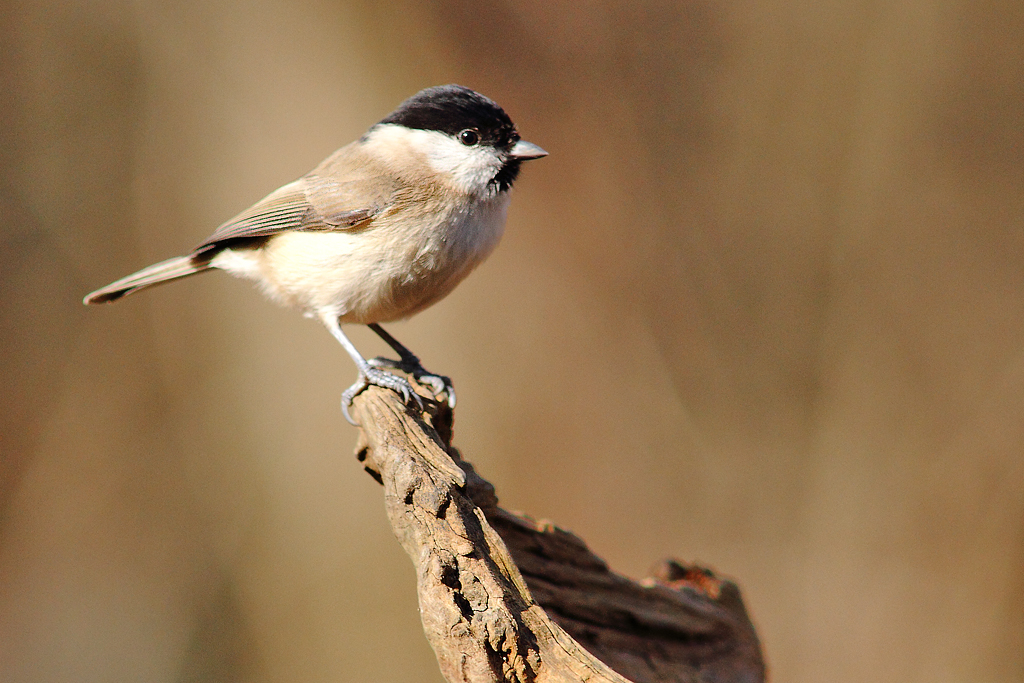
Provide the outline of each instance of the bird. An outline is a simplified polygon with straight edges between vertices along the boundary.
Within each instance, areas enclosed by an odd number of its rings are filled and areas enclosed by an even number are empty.
[[[418,357],[381,327],[385,323],[408,318],[445,297],[495,249],[504,231],[511,190],[523,162],[548,156],[544,149],[521,138],[513,121],[496,102],[469,88],[453,84],[425,88],[407,99],[358,139],[334,152],[306,175],[277,189],[218,228],[189,253],[154,264],[86,295],[84,304],[110,303],[145,288],[216,269],[254,282],[271,299],[321,321],[357,365],[358,380],[342,393],[341,407],[346,420],[356,425],[349,411],[353,398],[371,384],[390,389],[423,407],[422,401],[407,379],[388,371],[401,369],[454,408],[456,396],[450,378],[425,371]],[[344,333],[342,324],[366,324],[398,354],[399,359],[364,358]]]

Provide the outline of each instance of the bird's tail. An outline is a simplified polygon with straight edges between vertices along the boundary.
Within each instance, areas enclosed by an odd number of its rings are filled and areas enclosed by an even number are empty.
[[[87,295],[82,302],[86,304],[96,304],[114,301],[136,291],[168,281],[185,277],[201,272],[210,268],[209,262],[205,260],[196,260],[191,256],[180,256],[158,263],[116,281]]]

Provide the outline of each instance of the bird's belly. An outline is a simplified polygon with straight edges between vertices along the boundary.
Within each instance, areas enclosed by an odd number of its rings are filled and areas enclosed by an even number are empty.
[[[261,264],[267,289],[272,297],[317,316],[334,315],[344,323],[385,322],[409,317],[449,294],[496,246],[503,231],[508,200],[507,193],[456,216],[440,220],[418,222],[412,231],[386,222],[361,231],[317,232],[288,232],[274,237],[263,249]]]

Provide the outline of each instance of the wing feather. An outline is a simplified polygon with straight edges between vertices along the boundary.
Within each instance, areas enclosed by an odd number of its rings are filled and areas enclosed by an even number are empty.
[[[265,237],[284,231],[300,229],[311,210],[305,194],[303,180],[298,180],[282,187],[217,228],[212,235],[194,249],[193,254],[205,252],[223,245],[227,241]]]
[[[192,252],[193,256],[219,250],[236,241],[263,238],[287,231],[341,231],[364,227],[390,206],[399,183],[385,171],[366,159],[353,158],[360,151],[351,145],[339,150],[309,174],[280,188],[222,225]]]

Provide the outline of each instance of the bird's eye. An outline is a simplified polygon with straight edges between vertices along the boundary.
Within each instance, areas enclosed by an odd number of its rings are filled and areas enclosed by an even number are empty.
[[[461,131],[458,135],[458,139],[463,145],[470,146],[476,145],[479,142],[480,136],[477,130],[473,129],[468,129]]]

